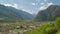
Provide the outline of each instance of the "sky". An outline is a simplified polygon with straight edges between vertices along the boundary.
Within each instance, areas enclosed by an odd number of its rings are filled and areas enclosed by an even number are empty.
[[[6,6],[11,6],[17,9],[25,11],[29,13],[34,14],[38,13],[39,10],[43,10],[47,8],[48,6],[53,5],[60,5],[60,0],[0,0],[0,4],[2,4]]]

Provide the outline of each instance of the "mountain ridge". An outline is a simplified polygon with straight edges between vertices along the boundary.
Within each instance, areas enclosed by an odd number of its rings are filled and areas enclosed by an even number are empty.
[[[15,21],[28,20],[32,20],[34,16],[33,15],[28,13],[21,10],[16,9],[12,7],[8,7],[0,4],[0,21]],[[30,16],[30,17],[29,18],[29,16]]]
[[[46,9],[38,12],[37,16],[36,16],[35,20],[40,21],[51,21],[55,20],[56,17],[60,17],[60,6],[56,5],[52,5],[50,6]]]

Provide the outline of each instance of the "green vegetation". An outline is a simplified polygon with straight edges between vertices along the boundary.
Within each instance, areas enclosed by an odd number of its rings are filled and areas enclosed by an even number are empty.
[[[57,18],[53,24],[46,24],[42,25],[37,29],[32,30],[25,33],[23,34],[60,34],[60,18]]]
[[[38,21],[54,21],[56,19],[54,18],[60,17],[60,6],[54,5],[49,6],[47,9],[46,9],[38,12],[38,13],[35,20]]]
[[[40,11],[39,12],[34,20],[33,21],[34,16],[28,13],[21,10],[16,9],[12,7],[7,7],[3,5],[0,5],[0,32],[6,34],[4,32],[12,33],[16,33],[17,32],[19,34],[23,33],[24,34],[60,34],[60,10],[60,6],[52,5],[47,8],[47,9]],[[59,18],[57,18],[58,16]],[[55,19],[56,18],[58,19]]]
[[[3,6],[5,5],[0,4],[0,22],[4,22],[7,21],[5,22],[11,21],[9,22],[14,21],[18,21],[27,20],[31,20],[35,17],[33,15],[21,10],[19,10],[13,7]]]
[[[60,28],[60,18],[57,18],[55,21],[54,25],[58,28]]]

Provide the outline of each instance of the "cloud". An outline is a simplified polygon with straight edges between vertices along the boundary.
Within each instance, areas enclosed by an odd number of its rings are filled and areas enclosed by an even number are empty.
[[[27,12],[31,14],[33,14],[33,11],[25,9],[20,9],[23,11]]]
[[[24,11],[28,11],[26,9],[22,9]]]
[[[30,3],[34,6],[37,4],[35,3]]]
[[[16,4],[3,4],[6,6],[10,6],[15,8],[18,9],[18,5]]]
[[[43,6],[41,6],[37,9],[39,10],[43,10],[52,5],[54,4],[52,3],[46,3],[48,4],[41,3]],[[43,5],[43,4],[44,4],[45,5]]]
[[[33,11],[29,10],[19,7],[18,6],[17,4],[4,4],[2,5],[8,6],[15,7],[13,8],[19,9],[23,11],[27,12],[31,14],[33,14]]]
[[[53,5],[53,3],[47,3],[48,6]]]
[[[46,6],[41,6],[39,9],[39,10],[43,10],[47,8]]]

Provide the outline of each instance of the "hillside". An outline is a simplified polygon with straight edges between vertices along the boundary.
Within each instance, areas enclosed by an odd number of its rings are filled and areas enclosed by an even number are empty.
[[[12,7],[5,6],[0,4],[0,21],[16,21],[20,20],[18,21],[25,20],[32,20],[32,19],[34,16],[33,15],[21,10],[16,9]]]
[[[41,21],[51,21],[55,20],[56,17],[60,17],[60,6],[54,5],[49,6],[47,9],[37,12],[39,13],[36,15],[36,19],[34,20]]]
[[[50,22],[43,24],[39,24],[41,25],[37,28],[26,32],[23,34],[60,34],[60,18],[56,18],[56,19],[53,23],[53,24]]]

